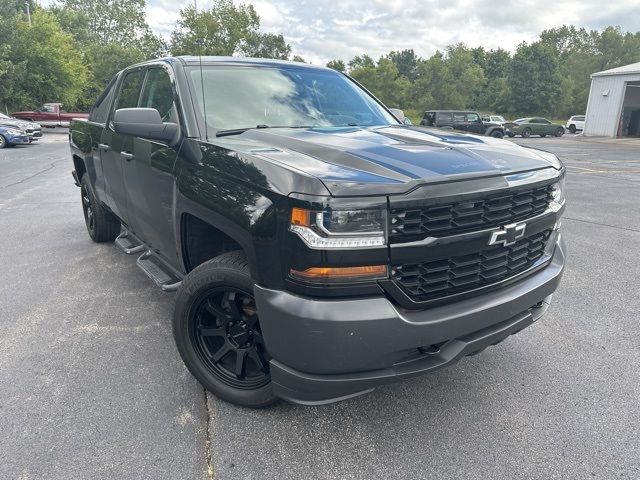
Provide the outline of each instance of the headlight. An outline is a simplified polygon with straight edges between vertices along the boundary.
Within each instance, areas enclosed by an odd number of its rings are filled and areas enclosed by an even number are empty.
[[[292,208],[289,230],[298,235],[311,249],[339,249],[377,247],[385,245],[386,241],[386,210],[346,210],[315,212],[299,208]]]
[[[7,133],[10,135],[23,135],[25,134],[21,131],[16,129],[7,129]]]
[[[565,176],[563,175],[559,181],[555,183],[552,187],[552,200],[556,203],[560,205],[564,202],[565,198]]]

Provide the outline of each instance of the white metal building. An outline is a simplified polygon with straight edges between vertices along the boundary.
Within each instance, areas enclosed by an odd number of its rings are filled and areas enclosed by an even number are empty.
[[[616,137],[625,136],[640,136],[640,62],[596,73],[591,75],[592,81],[587,108],[584,131],[584,135]]]

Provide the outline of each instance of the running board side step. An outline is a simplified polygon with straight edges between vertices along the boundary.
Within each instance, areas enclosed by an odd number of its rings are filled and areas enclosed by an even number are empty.
[[[140,241],[137,237],[127,230],[123,229],[119,236],[115,239],[115,244],[120,248],[127,254],[131,254],[138,253],[146,249],[142,241]]]
[[[178,289],[182,282],[182,275],[177,272],[170,267],[161,259],[150,250],[148,250],[137,259],[136,263],[140,269],[160,287],[164,291],[174,291]]]

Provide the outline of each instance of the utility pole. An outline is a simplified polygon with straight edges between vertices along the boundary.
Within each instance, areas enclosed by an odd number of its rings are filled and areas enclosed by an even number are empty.
[[[32,25],[31,21],[30,8],[29,1],[25,1],[27,13],[29,26],[31,27]]]

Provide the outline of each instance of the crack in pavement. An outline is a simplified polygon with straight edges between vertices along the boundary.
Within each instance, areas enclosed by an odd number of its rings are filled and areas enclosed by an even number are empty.
[[[626,227],[622,227],[603,223],[575,218],[565,216],[561,218],[563,219],[561,220],[571,220],[584,223],[600,226],[610,227],[611,228],[634,232],[636,233],[640,233],[640,230],[635,229]]]
[[[0,190],[23,183],[26,181],[36,177],[53,169],[59,163],[63,161],[66,161],[66,159],[62,160],[62,159],[51,163],[48,168],[44,169],[22,179],[16,182],[12,183],[2,186],[0,186]]]
[[[205,434],[205,444],[204,448],[205,452],[205,460],[207,467],[207,480],[214,480],[214,475],[213,460],[211,448],[211,416],[209,407],[208,396],[207,388],[203,388],[205,408],[206,413]]]

